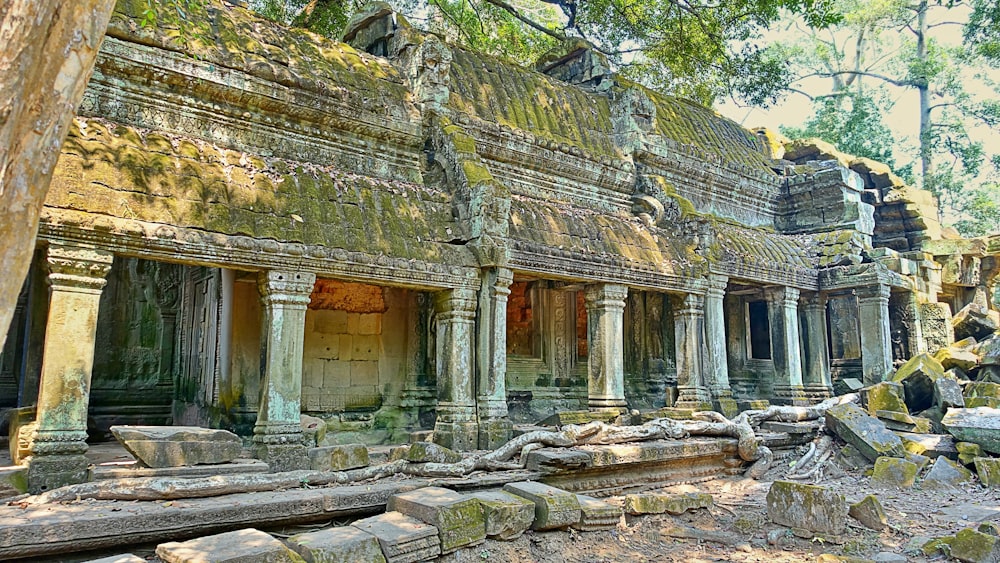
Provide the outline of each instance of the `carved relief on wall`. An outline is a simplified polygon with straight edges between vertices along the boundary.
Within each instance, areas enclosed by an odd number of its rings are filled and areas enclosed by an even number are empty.
[[[318,310],[340,310],[352,313],[385,313],[387,308],[382,287],[373,285],[335,280],[331,279],[317,278],[310,300],[309,309]]]
[[[859,359],[861,355],[861,350],[858,315],[858,306],[856,297],[852,294],[830,296],[828,303],[828,316],[831,360]]]

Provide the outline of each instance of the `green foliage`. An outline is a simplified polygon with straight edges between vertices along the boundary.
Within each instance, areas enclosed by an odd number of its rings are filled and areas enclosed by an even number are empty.
[[[814,103],[814,114],[801,128],[781,127],[782,134],[794,139],[802,139],[816,137],[832,144],[845,153],[860,157],[865,157],[888,164],[891,168],[895,166],[892,153],[895,142],[892,132],[884,123],[882,118],[883,110],[870,98],[859,93],[848,93],[841,96],[827,96]]]
[[[196,40],[207,43],[208,28],[203,14],[205,10],[205,0],[145,0],[147,6],[142,12],[140,23],[142,27],[152,27],[162,24],[176,28],[177,32],[172,39],[183,47]]]
[[[552,36],[528,27],[510,12],[487,2],[470,2],[466,0],[429,0],[427,7],[441,16],[430,20],[426,26],[433,31],[441,33],[449,40],[475,51],[490,54],[529,67],[544,53],[556,46],[557,40]],[[538,3],[526,12],[538,25],[555,33],[559,26],[559,15],[553,7],[546,4]],[[415,13],[411,11],[410,20],[418,19]]]
[[[996,0],[972,0],[971,4],[972,10],[969,20],[965,27],[965,38],[969,45],[976,49],[978,53],[996,66],[1000,66],[1000,3]]]

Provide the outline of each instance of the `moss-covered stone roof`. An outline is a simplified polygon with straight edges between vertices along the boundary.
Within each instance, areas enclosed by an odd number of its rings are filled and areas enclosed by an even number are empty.
[[[452,264],[475,263],[468,251],[446,242],[469,237],[452,216],[451,196],[420,185],[372,178],[333,168],[233,151],[200,140],[131,128],[98,119],[77,118],[65,143],[46,202],[46,207],[70,209],[94,214],[202,230],[218,233],[324,246],[400,258]]]
[[[535,136],[578,147],[587,153],[600,156],[621,155],[615,146],[608,99],[603,96],[592,95],[579,88],[486,55],[472,52],[452,46],[453,58],[450,71],[450,106],[455,110],[480,119],[531,133]]]
[[[793,236],[776,234],[763,230],[727,223],[716,223],[716,238],[714,252],[720,258],[719,263],[722,267],[738,267],[745,266],[757,269],[792,272],[805,272],[815,268],[815,257],[810,254],[809,249],[814,241],[807,235],[799,235]]]

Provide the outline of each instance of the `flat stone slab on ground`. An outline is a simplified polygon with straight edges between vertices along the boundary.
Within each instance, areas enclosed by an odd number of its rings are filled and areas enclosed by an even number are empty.
[[[117,555],[87,561],[83,563],[146,563],[147,560],[130,553]]]
[[[478,499],[441,487],[426,487],[398,494],[389,499],[386,510],[395,511],[414,518],[436,527],[439,533],[441,554],[448,554],[462,547],[479,544],[485,540],[486,532],[482,507]]]
[[[483,508],[486,532],[487,536],[505,540],[515,539],[531,526],[534,519],[535,509],[535,503],[517,495],[497,490],[499,491],[482,491],[471,493],[470,496],[479,500]]]
[[[874,462],[880,456],[903,457],[905,450],[899,437],[886,428],[884,424],[876,418],[871,416],[859,407],[850,402],[830,408],[825,415],[827,427],[838,436],[856,448],[870,461]]]
[[[303,558],[285,546],[282,542],[266,533],[255,529],[249,528],[195,539],[183,542],[170,542],[158,545],[155,554],[166,563],[304,563]]]
[[[872,484],[882,488],[889,488],[906,489],[912,487],[915,483],[917,472],[917,465],[904,459],[891,457],[881,457],[876,460],[871,478]]]
[[[356,521],[353,526],[376,537],[388,563],[411,563],[430,560],[440,555],[440,541],[437,528],[394,511]]]
[[[901,432],[896,432],[896,435],[900,437],[904,444],[905,449],[909,452],[925,456],[931,458],[942,456],[952,459],[958,459],[958,451],[953,437],[946,434],[928,434]]]
[[[619,523],[622,513],[621,509],[602,500],[592,497],[584,495],[576,495],[581,509],[581,518],[579,522],[573,525],[573,527],[582,531],[595,531],[615,528]]]
[[[310,462],[310,468],[317,471],[345,471],[351,469],[366,467],[370,464],[370,460],[367,447],[362,443],[315,447],[308,450]]]
[[[228,463],[239,457],[242,451],[242,442],[236,434],[223,430],[184,426],[111,426],[110,429],[120,443],[141,463],[148,467],[160,468],[207,464],[217,464]]]
[[[535,504],[535,516],[531,527],[535,530],[548,530],[568,527],[579,522],[580,518],[580,506],[575,494],[534,481],[526,481],[515,483],[510,483],[504,486],[505,491],[527,499]]]
[[[626,495],[623,510],[630,515],[657,514],[667,513],[673,515],[678,515],[690,510],[713,507],[713,497],[707,493],[681,493],[677,494],[667,493],[641,493]]]
[[[970,481],[973,473],[961,465],[944,457],[938,457],[930,469],[921,482],[921,488],[935,490],[956,488]]]
[[[289,546],[309,562],[338,563],[386,563],[386,559],[376,537],[353,526],[341,526],[293,536],[288,539]]]
[[[845,531],[848,507],[843,495],[824,487],[786,481],[774,481],[766,497],[768,516],[777,524],[794,528],[803,528],[814,533],[840,535]]]
[[[949,409],[942,421],[942,426],[953,436],[958,440],[963,441],[977,443],[986,451],[995,454],[1000,454],[1000,409],[984,407],[977,408]]]

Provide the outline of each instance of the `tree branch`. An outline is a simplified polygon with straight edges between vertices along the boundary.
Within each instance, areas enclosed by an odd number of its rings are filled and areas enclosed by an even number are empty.
[[[515,7],[503,0],[485,0],[486,2],[504,10],[526,25],[559,41],[566,41],[565,35],[549,29],[542,25],[521,14]],[[563,2],[550,2],[562,6]]]

